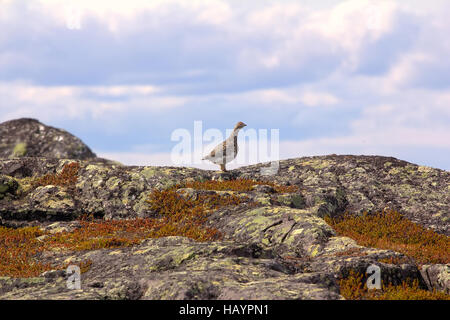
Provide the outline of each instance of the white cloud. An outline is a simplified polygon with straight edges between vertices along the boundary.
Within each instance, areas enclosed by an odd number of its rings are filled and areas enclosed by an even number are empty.
[[[146,85],[140,85],[128,86],[122,85],[120,86],[114,85],[112,86],[97,86],[87,87],[85,90],[86,92],[109,96],[140,95],[148,95],[160,92],[162,88],[158,88],[154,86]]]
[[[385,153],[395,148],[435,148],[448,151],[450,112],[450,81],[449,2],[435,0],[423,4],[408,2],[356,0],[326,2],[332,5],[292,1],[257,1],[241,2],[213,0],[131,0],[71,1],[49,0],[3,1],[0,13],[0,102],[0,121],[25,116],[38,118],[43,121],[59,121],[89,119],[98,126],[116,125],[123,126],[121,134],[136,131],[135,123],[151,114],[156,116],[147,118],[156,126],[163,126],[175,116],[176,126],[182,126],[195,117],[215,122],[233,122],[238,111],[240,117],[279,127],[290,133],[285,145],[287,152],[298,150],[308,153],[369,152]],[[118,157],[142,162],[168,160],[164,152],[149,159],[145,152],[133,152],[117,153]],[[68,30],[66,21],[79,10],[80,29]],[[312,132],[303,142],[293,135],[305,126]],[[156,135],[150,144],[168,144]]]
[[[364,154],[393,155],[405,159],[411,158],[411,154],[423,156],[423,151],[428,149],[441,150],[441,156],[450,154],[450,111],[447,104],[449,100],[449,93],[411,92],[404,92],[405,100],[401,102],[366,107],[359,118],[350,123],[351,133],[317,138],[312,138],[296,141],[283,141],[280,145],[281,157],[286,158],[311,155],[332,154]],[[447,168],[450,168],[450,163],[446,163]],[[424,105],[423,101],[428,101]]]
[[[263,106],[271,108],[289,107],[290,106],[296,108],[303,105],[309,107],[322,107],[335,105],[340,102],[340,99],[331,93],[316,91],[299,87],[293,87],[295,88],[277,89],[272,89],[254,90],[242,93],[225,95],[226,96],[222,96],[232,103],[241,102],[245,102],[259,107]]]
[[[176,96],[160,95],[161,89],[153,86],[132,85],[112,86],[38,86],[21,82],[11,83],[2,82],[0,86],[0,94],[2,98],[0,104],[0,121],[23,117],[35,117],[45,121],[49,121],[57,119],[82,119],[86,117],[101,119],[107,114],[113,112],[119,117],[127,113],[155,110],[165,110],[182,106],[187,102],[188,98]]]
[[[339,99],[335,96],[334,95],[329,93],[311,92],[305,92],[301,97],[301,102],[308,106],[314,107],[317,106],[323,106],[334,105],[338,103]]]
[[[344,52],[341,66],[346,70],[351,71],[356,70],[364,58],[364,48],[374,43],[382,37],[392,31],[394,26],[395,17],[399,10],[398,5],[393,1],[348,0],[343,2],[329,10],[320,11],[312,14],[305,24],[304,28],[307,33],[314,33],[326,39],[330,42],[332,50]]]
[[[266,89],[262,90],[256,90],[239,94],[231,95],[229,96],[230,100],[233,99],[238,100],[242,100],[260,105],[261,104],[272,106],[276,106],[279,104],[295,104],[300,101],[298,93],[291,93],[286,90],[276,89]]]
[[[178,0],[130,0],[126,1],[120,0],[75,0],[71,1],[51,0],[39,0],[38,2],[43,12],[45,12],[61,25],[68,25],[75,20],[79,20],[81,28],[83,24],[83,20],[94,18],[107,26],[109,31],[114,32],[122,32],[129,29],[130,23],[142,14],[151,14],[158,20],[163,17],[167,17],[175,10],[180,10],[191,16],[191,19],[200,23],[215,25],[226,23],[232,14],[230,7],[225,1],[213,0],[192,0],[188,1]]]
[[[15,50],[12,62],[6,49],[0,66],[10,70],[20,70],[24,60],[31,64],[26,71],[32,78],[52,78],[52,74],[42,75],[48,70],[53,70],[66,61],[63,71],[68,74],[67,81],[78,72],[77,66],[86,60],[90,63],[81,67],[90,69],[100,78],[98,85],[103,81],[123,79],[127,74],[141,80],[149,76],[163,78],[169,76],[159,70],[157,61],[166,61],[167,67],[161,69],[172,76],[184,74],[192,69],[204,70],[222,82],[238,82],[239,78],[244,82],[253,82],[256,87],[260,81],[268,83],[284,74],[292,84],[328,75],[346,65],[353,69],[357,67],[364,53],[361,48],[389,33],[394,27],[393,21],[400,9],[393,1],[348,0],[328,9],[314,10],[293,1],[268,4],[249,3],[242,7],[226,1],[215,0],[187,1],[152,1],[134,0],[91,1],[85,0],[71,1],[30,1],[35,5],[26,6],[34,23],[23,21],[33,34],[33,38],[50,43],[63,54],[67,53],[68,57],[51,55],[36,42],[30,51]],[[80,30],[72,32],[66,30],[69,9],[75,7],[79,9],[69,11],[69,16],[80,11]],[[123,70],[123,64],[128,64],[134,60],[138,60],[141,68],[133,73]],[[6,30],[6,34],[19,33],[19,37],[28,44],[28,35],[15,30]],[[4,9],[16,17],[20,8],[12,5]],[[57,38],[66,37],[75,41],[73,49],[70,43]],[[120,59],[114,63],[107,63],[111,54]],[[192,76],[184,78],[186,85],[191,85]],[[129,61],[122,61],[123,56],[129,57]],[[40,70],[39,75],[31,70]],[[39,25],[38,30],[30,26]]]

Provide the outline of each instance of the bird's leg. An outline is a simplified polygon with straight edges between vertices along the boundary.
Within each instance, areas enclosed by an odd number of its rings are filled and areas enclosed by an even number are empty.
[[[226,172],[225,164],[220,164],[220,167],[221,171]]]

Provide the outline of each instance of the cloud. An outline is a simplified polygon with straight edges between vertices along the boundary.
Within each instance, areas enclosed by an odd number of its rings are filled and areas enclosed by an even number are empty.
[[[340,99],[331,93],[323,92],[319,92],[298,87],[293,88],[283,89],[270,89],[254,90],[242,93],[228,95],[226,96],[230,101],[237,100],[244,101],[249,104],[258,104],[259,106],[263,105],[269,107],[285,106],[294,105],[297,109],[299,105],[304,105],[309,107],[320,106],[328,106],[337,104]]]
[[[224,129],[241,120],[256,128],[279,128],[285,157],[296,152],[325,153],[394,153],[422,161],[419,155],[427,153],[443,167],[449,167],[448,142],[450,67],[449,21],[450,5],[448,1],[410,2],[356,0],[340,1],[290,1],[158,0],[101,1],[3,0],[0,21],[0,121],[26,116],[33,117],[78,134],[93,148],[131,162],[166,161],[171,147],[170,134],[178,128],[191,128],[194,120],[203,120],[206,127]],[[153,145],[152,151],[139,149],[143,145]]]
[[[339,154],[365,154],[393,156],[413,162],[437,167],[450,170],[450,126],[450,110],[448,106],[450,99],[450,92],[435,92],[410,90],[402,93],[403,99],[399,102],[397,96],[391,97],[392,104],[373,105],[365,107],[358,117],[348,124],[349,131],[345,133],[329,134],[323,137],[311,137],[301,140],[287,140],[280,142],[281,158],[289,158],[301,156],[328,154],[334,153]]]
[[[159,88],[152,86],[132,85],[110,86],[38,86],[20,82],[0,82],[0,95],[3,99],[0,103],[0,122],[15,118],[24,117],[35,117],[45,121],[50,121],[62,118],[76,120],[80,120],[88,118],[101,119],[107,118],[109,114],[113,113],[115,117],[132,112],[136,113],[150,111],[165,110],[182,106],[186,103],[186,98],[161,94]]]
[[[190,94],[238,92],[299,84],[319,80],[341,70],[373,72],[374,67],[384,63],[383,71],[390,67],[399,53],[414,40],[405,36],[408,26],[397,21],[409,21],[410,16],[392,1],[378,2],[351,0],[325,10],[314,10],[294,2],[263,4],[252,2],[245,6],[237,6],[225,1],[80,1],[74,2],[18,0],[5,5],[5,14],[0,17],[0,26],[9,37],[0,37],[0,79],[5,81],[26,79],[41,85],[104,85],[145,84],[169,86],[175,92]],[[75,7],[80,16],[80,29],[67,28],[67,10]],[[391,47],[386,53],[390,58],[370,55],[374,48]],[[11,23],[21,16],[26,15],[19,29]]]

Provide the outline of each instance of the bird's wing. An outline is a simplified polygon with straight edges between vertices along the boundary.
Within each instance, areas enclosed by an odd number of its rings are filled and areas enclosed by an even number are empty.
[[[207,159],[211,158],[215,158],[216,154],[219,156],[220,154],[224,154],[225,147],[226,145],[226,141],[224,141],[216,146],[208,155],[203,158],[204,160]]]
[[[215,156],[216,150],[214,149],[208,154],[208,158],[209,157],[213,158]]]

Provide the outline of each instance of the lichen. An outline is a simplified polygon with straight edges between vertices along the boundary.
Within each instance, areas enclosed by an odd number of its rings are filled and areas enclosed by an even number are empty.
[[[27,153],[27,144],[24,142],[18,142],[14,147],[12,154],[13,157],[22,157],[26,155]]]

